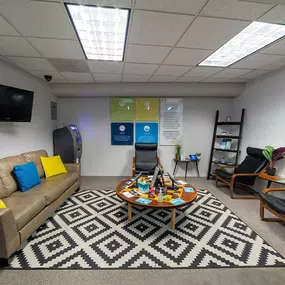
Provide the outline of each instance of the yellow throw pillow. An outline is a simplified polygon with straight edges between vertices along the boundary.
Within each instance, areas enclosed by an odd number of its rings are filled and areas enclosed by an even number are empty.
[[[2,209],[6,208],[6,206],[2,200],[0,198],[0,209]]]
[[[46,178],[47,178],[60,174],[67,173],[66,169],[63,163],[62,162],[61,158],[58,154],[57,156],[49,157],[40,157],[41,161],[45,174]]]

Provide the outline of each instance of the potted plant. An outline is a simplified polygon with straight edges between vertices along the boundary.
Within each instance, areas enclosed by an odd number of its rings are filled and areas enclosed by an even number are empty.
[[[181,160],[181,155],[182,145],[180,144],[176,144],[175,147],[175,159],[177,160]]]
[[[274,176],[276,172],[276,168],[274,168],[275,162],[284,156],[285,151],[285,147],[281,147],[276,149],[274,147],[270,146],[266,146],[263,152],[263,154],[269,162],[266,172],[269,175]]]
[[[194,154],[197,156],[197,157],[199,161],[201,157],[201,153],[198,153],[198,152]]]

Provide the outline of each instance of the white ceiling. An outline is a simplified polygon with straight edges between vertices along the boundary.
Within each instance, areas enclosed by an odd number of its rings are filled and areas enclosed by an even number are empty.
[[[77,82],[82,83],[99,82],[245,82],[285,66],[285,39],[279,41],[227,68],[205,67],[197,67],[198,64],[242,30],[253,21],[259,20],[268,22],[285,24],[285,6],[276,4],[280,0],[254,0],[250,1],[228,0],[98,0],[66,0],[66,2],[130,8],[131,12],[129,31],[127,41],[124,62],[107,62],[86,60],[64,6],[64,0],[1,0],[0,7],[0,55],[10,62],[38,77],[43,79],[45,74],[53,75],[53,83]]]

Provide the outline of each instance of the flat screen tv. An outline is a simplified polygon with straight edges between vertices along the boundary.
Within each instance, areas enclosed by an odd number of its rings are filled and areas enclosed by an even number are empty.
[[[0,84],[0,121],[21,122],[31,122],[33,102],[34,92],[3,85]]]

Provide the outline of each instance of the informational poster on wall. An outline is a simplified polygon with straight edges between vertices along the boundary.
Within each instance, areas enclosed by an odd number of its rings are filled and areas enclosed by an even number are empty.
[[[134,124],[132,123],[111,123],[111,145],[133,145],[134,137]]]
[[[178,143],[181,143],[182,139],[183,129],[183,98],[162,98],[160,106],[160,145],[174,145]]]
[[[136,142],[139,143],[158,143],[158,123],[136,123]]]
[[[110,105],[111,121],[133,121],[134,119],[134,100],[131,98],[111,98],[110,101]]]
[[[158,121],[159,117],[159,99],[157,98],[137,98],[136,101],[136,121],[144,121],[142,122],[149,121]]]

